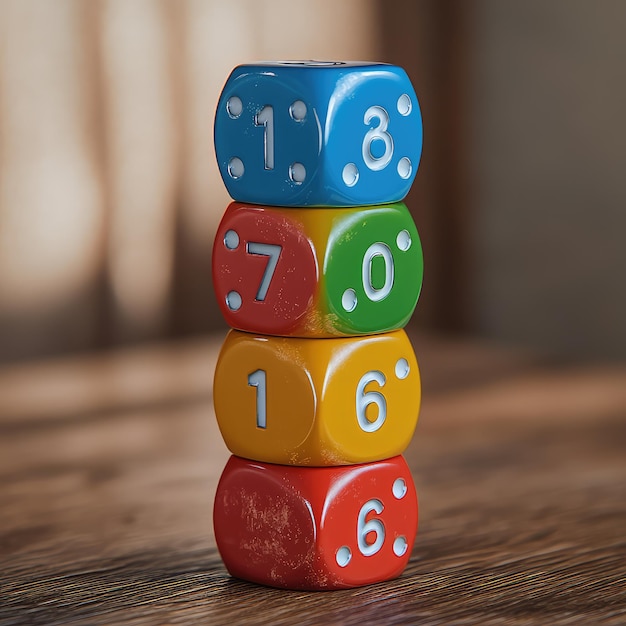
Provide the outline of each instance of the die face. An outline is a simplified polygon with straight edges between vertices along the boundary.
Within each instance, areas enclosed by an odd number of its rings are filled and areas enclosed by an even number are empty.
[[[315,522],[307,501],[294,489],[285,484],[284,478],[273,466],[249,462],[232,456],[226,466],[219,481],[215,497],[213,519],[216,542],[223,560],[231,575],[253,582],[280,587],[289,587],[291,583],[305,581],[315,558]]]
[[[353,587],[393,578],[400,575],[408,563],[417,531],[418,517],[417,497],[411,474],[403,458],[399,456],[376,463],[355,466],[349,476],[349,482],[344,475],[334,476],[325,502],[325,514],[320,521],[318,551],[332,579],[340,580],[343,585]]]
[[[232,575],[254,582],[283,588],[316,590],[348,588],[387,580],[400,574],[408,563],[417,529],[418,510],[414,484],[404,458],[396,457],[375,463],[337,468],[282,467],[230,457],[217,488],[214,512],[215,537],[222,557]]]
[[[214,129],[215,149],[221,175],[230,196],[239,201],[302,206],[310,205],[315,191],[322,134],[319,119],[315,110],[315,89],[305,87],[288,67],[278,71],[269,67],[253,66],[240,66],[233,71],[224,88],[217,107]]]
[[[297,462],[302,457],[297,453],[309,437],[314,425],[316,409],[316,392],[297,340],[280,339],[230,331],[222,347],[216,366],[213,389],[215,413],[222,436],[229,450],[238,456],[275,463]]]
[[[332,63],[309,62],[300,64],[282,63],[239,66],[228,78],[217,107],[215,122],[215,145],[218,165],[229,194],[236,200],[281,206],[356,206],[398,201],[406,195],[417,172],[422,146],[422,124],[418,101],[406,73],[400,68],[384,64]]]
[[[334,92],[327,121],[328,135],[324,162],[325,188],[334,192],[329,203],[336,206],[349,205],[373,205],[400,201],[407,195],[418,169],[423,143],[421,113],[416,95],[406,73],[400,68],[392,66],[381,66],[377,71],[348,74],[339,81]]]
[[[304,209],[269,207],[231,203],[219,227],[214,246],[213,275],[216,294],[226,320],[230,326],[244,331],[298,337],[318,337],[349,336],[387,332],[404,326],[415,308],[422,285],[423,267],[422,249],[416,227],[405,205],[401,203],[380,206],[333,209],[312,208]],[[263,254],[250,254],[261,243],[267,247]],[[261,284],[268,286],[261,299],[258,294]],[[277,255],[277,263],[272,265],[271,253]]]
[[[410,442],[417,423],[420,401],[420,380],[417,361],[404,330],[371,337],[323,340],[267,337],[231,331],[222,347],[216,368],[214,387],[214,406],[221,433],[228,448],[238,456],[276,464],[310,466],[334,466],[375,461],[400,454]]]
[[[423,257],[421,244],[416,227],[405,205],[398,203],[381,207],[371,207],[364,212],[337,218],[333,226],[323,265],[324,290],[329,313],[336,321],[334,326],[338,332],[349,334],[384,332],[404,326],[412,314],[420,294],[423,275]]]
[[[214,287],[220,308],[227,322],[231,327],[271,334],[288,335],[296,328],[311,307],[318,282],[317,262],[311,243],[306,237],[303,227],[287,213],[267,211],[259,207],[239,207],[233,203],[227,210],[218,228],[213,251],[212,267]]]
[[[345,344],[334,350],[324,375],[323,382],[319,387],[321,394],[316,417],[321,440],[328,442],[329,452],[324,451],[327,464],[334,464],[337,460],[350,463],[364,463],[400,455],[409,444],[415,430],[419,413],[421,397],[421,384],[417,361],[410,342],[405,332],[401,330],[370,337],[332,341]],[[310,350],[315,351],[315,340],[309,340]]]

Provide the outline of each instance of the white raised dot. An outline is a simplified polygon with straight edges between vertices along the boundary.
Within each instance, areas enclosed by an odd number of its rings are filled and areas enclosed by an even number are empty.
[[[356,308],[357,304],[357,297],[356,293],[354,289],[349,288],[344,291],[342,298],[342,306],[346,312],[352,312]]]
[[[236,96],[231,96],[228,100],[226,104],[226,109],[229,116],[233,119],[238,118],[241,114],[243,110],[243,106],[242,102],[240,98]]]
[[[409,250],[412,244],[411,234],[406,230],[401,230],[398,234],[396,238],[396,244],[399,249],[404,252]]]
[[[411,175],[412,171],[412,166],[411,161],[406,157],[402,157],[398,163],[397,170],[400,177],[404,179],[408,179]]]
[[[346,186],[350,187],[354,186],[357,182],[359,178],[359,172],[357,166],[353,163],[349,163],[344,166],[342,173],[342,177],[344,182]]]
[[[395,555],[399,557],[403,556],[406,552],[408,548],[408,542],[404,536],[399,536],[394,540],[393,547],[393,551]]]
[[[240,294],[236,291],[230,291],[226,297],[226,303],[229,309],[233,311],[237,311],[241,307],[242,303],[242,298]]]
[[[306,177],[306,169],[302,163],[295,162],[289,166],[289,176],[292,181],[297,184],[302,184]]]
[[[352,554],[350,548],[347,546],[343,546],[337,550],[336,555],[336,561],[339,566],[343,568],[347,566],[351,559]]]
[[[242,177],[244,173],[245,169],[243,162],[239,157],[234,157],[229,160],[228,166],[228,172],[232,179],[238,179]]]
[[[392,491],[395,498],[399,500],[405,496],[407,492],[407,486],[405,480],[402,478],[397,478],[394,482],[392,487]]]
[[[407,360],[401,357],[395,364],[395,373],[397,378],[401,380],[405,379],[408,375],[410,371],[410,366]]]
[[[305,103],[300,100],[296,100],[290,105],[289,109],[289,113],[292,119],[297,122],[301,122],[305,119],[307,112],[307,108]]]
[[[397,105],[397,109],[400,114],[404,116],[408,116],[412,110],[412,103],[411,99],[408,94],[403,94],[398,98]]]
[[[231,229],[226,232],[224,236],[224,244],[228,250],[234,250],[238,247],[239,243],[239,236],[237,232]]]

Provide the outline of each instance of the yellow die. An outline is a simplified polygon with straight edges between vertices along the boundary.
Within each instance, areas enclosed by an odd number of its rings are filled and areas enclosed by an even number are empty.
[[[416,358],[406,333],[402,330],[375,336],[325,339],[300,339],[255,335],[231,330],[224,343],[216,367],[214,383],[214,405],[219,426],[226,444],[233,454],[250,459],[272,463],[311,466],[328,466],[371,462],[402,454],[410,441],[417,422],[421,397],[420,378]]]

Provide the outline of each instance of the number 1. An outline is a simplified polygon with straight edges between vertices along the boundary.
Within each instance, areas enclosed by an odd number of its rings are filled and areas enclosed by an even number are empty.
[[[264,126],[264,167],[266,170],[270,170],[274,169],[274,122],[273,107],[269,105],[266,105],[255,115],[254,122],[256,126]]]
[[[266,394],[266,373],[263,369],[258,369],[248,375],[248,385],[256,388],[256,417],[257,427],[260,428],[265,429],[267,420],[266,411],[267,407]]]

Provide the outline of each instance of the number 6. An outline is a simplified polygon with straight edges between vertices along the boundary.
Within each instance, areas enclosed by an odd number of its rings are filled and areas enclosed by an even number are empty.
[[[365,432],[374,432],[381,428],[386,418],[387,409],[386,400],[383,394],[377,391],[365,391],[365,387],[371,382],[375,382],[382,387],[385,383],[386,379],[383,373],[377,370],[373,370],[365,373],[361,378],[358,383],[356,391],[356,410],[357,418],[360,428]],[[374,403],[378,408],[378,416],[373,422],[368,419],[366,413],[367,406]]]
[[[366,521],[367,514],[373,511],[379,515],[383,512],[384,507],[381,501],[377,499],[372,499],[365,503],[361,508],[358,515],[357,526],[357,535],[358,547],[361,553],[365,556],[371,556],[375,554],[382,548],[385,538],[385,528],[383,522],[379,519],[372,519]],[[372,543],[368,543],[366,540],[367,535],[372,532],[376,534],[376,540]]]

